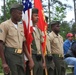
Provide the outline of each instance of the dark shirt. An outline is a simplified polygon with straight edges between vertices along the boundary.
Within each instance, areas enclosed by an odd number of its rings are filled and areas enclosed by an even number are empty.
[[[75,56],[71,49],[69,50],[68,51],[64,56],[65,58],[70,57],[75,57]]]

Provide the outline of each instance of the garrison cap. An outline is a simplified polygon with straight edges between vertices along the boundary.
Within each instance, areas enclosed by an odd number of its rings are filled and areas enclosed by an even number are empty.
[[[60,21],[52,21],[50,24],[52,25],[59,24],[60,24]]]
[[[12,9],[16,9],[22,11],[23,9],[23,5],[22,4],[14,3],[13,5],[12,3],[10,10]]]
[[[35,13],[39,14],[37,13],[40,11],[36,8],[32,8],[32,14]]]

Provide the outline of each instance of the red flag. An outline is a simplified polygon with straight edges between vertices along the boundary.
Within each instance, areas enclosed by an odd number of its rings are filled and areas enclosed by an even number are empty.
[[[32,14],[32,4],[30,0],[22,0],[23,6],[24,7],[23,14],[23,19],[24,31],[25,36],[26,40],[26,43],[29,53],[31,53],[31,48],[30,48],[32,40],[33,40],[31,33],[32,33],[32,22],[31,18]]]
[[[39,14],[38,26],[40,30],[44,33],[44,37],[43,35],[44,39],[44,42],[42,44],[43,52],[45,55],[46,49],[46,35],[47,23],[46,24],[44,13],[42,5],[40,0],[34,0],[34,7],[38,9],[39,11],[38,16]]]

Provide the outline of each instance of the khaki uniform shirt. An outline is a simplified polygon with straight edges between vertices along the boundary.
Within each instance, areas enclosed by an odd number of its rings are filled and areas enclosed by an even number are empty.
[[[51,50],[50,39],[49,34],[47,32],[46,39],[46,46],[47,54],[51,55]]]
[[[50,38],[51,48],[52,54],[58,54],[63,55],[63,40],[62,35],[61,37],[58,33],[58,37],[53,31],[50,33],[49,34]]]
[[[44,42],[43,35],[45,35],[41,32],[40,28],[39,30],[37,26],[36,26],[33,32],[33,34],[36,46],[38,54],[40,51],[41,53],[41,43]]]
[[[15,27],[13,21],[12,23],[11,19],[10,19],[6,21],[2,23],[1,22],[0,29],[0,40],[2,40],[5,44],[5,46],[9,47],[18,48],[22,48],[23,41],[25,41],[24,35],[24,31],[23,26],[22,24],[18,24],[18,28]]]

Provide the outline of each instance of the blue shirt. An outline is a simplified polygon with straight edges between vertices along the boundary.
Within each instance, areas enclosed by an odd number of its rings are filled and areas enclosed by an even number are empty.
[[[67,39],[67,40],[64,41],[63,47],[64,51],[64,55],[67,53],[71,46],[73,42],[74,41],[71,41]]]

